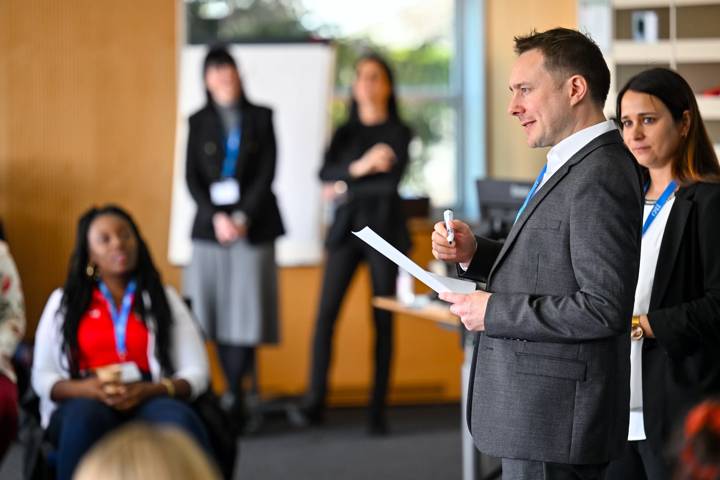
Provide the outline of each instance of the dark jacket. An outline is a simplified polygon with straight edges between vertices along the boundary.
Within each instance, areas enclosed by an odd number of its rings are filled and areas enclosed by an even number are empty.
[[[411,241],[397,188],[408,163],[408,148],[412,135],[410,129],[399,121],[390,120],[384,124],[375,126],[364,126],[356,122],[348,123],[338,128],[326,153],[324,163],[319,173],[320,179],[325,182],[344,181],[347,185],[347,194],[337,203],[333,221],[326,238],[326,247],[331,248],[351,240],[351,230],[359,230],[368,225],[377,233],[401,251],[409,251]],[[373,174],[358,178],[352,178],[349,173],[349,165],[360,157],[377,143],[387,143],[393,150],[397,159],[389,172]]]
[[[220,210],[229,213],[240,210],[248,217],[248,241],[253,244],[271,241],[285,233],[274,193],[271,188],[275,173],[276,157],[276,146],[271,109],[243,102],[240,107],[242,121],[241,142],[235,178],[240,182],[241,199],[235,205],[215,206],[210,199],[209,188],[212,183],[220,179],[222,166],[225,156],[225,137],[220,117],[211,102],[190,117],[186,167],[186,180],[190,192],[198,207],[192,230],[192,239],[216,241],[212,220],[213,215]]]
[[[698,183],[678,190],[664,232],[655,273],[648,315],[649,322],[656,339],[644,339],[642,356],[644,425],[648,441],[657,452],[662,452],[675,425],[682,420],[686,411],[704,396],[720,392],[720,184]]]

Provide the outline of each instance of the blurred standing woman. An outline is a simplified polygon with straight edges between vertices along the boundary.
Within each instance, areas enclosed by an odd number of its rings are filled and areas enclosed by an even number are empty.
[[[235,399],[242,397],[242,379],[253,367],[256,345],[278,342],[277,297],[277,276],[274,242],[284,231],[276,199],[271,188],[275,173],[276,146],[271,109],[251,104],[246,97],[234,59],[224,48],[214,48],[206,55],[203,72],[208,104],[189,118],[190,127],[187,151],[186,179],[191,194],[198,207],[192,230],[193,254],[191,262],[184,273],[184,291],[191,299],[193,309],[209,338],[216,340],[225,375]]]
[[[328,370],[331,360],[332,337],[341,303],[356,269],[361,261],[368,262],[372,283],[373,295],[394,295],[397,268],[380,254],[351,235],[351,231],[369,226],[401,251],[409,251],[410,240],[397,189],[408,162],[408,147],[412,133],[398,115],[392,73],[387,63],[377,55],[366,55],[357,62],[349,118],[334,134],[320,172],[320,177],[336,206],[334,218],[326,239],[326,258],[322,289],[314,336],[311,378],[304,411],[312,423],[322,423],[326,404]],[[392,318],[390,312],[373,309],[375,336],[374,359],[375,363],[374,382],[369,405],[369,432],[383,435],[387,430],[385,407],[389,381],[393,336]]]
[[[617,96],[617,112],[625,143],[646,171],[645,209],[639,278],[636,290],[632,333],[630,418],[629,441],[622,457],[610,463],[606,479],[670,479],[671,470],[664,456],[668,436],[690,407],[705,395],[720,392],[720,223],[720,167],[699,112],[693,91],[682,77],[670,70],[655,67],[631,78]]]
[[[18,273],[14,262],[7,245],[4,241],[0,240],[0,464],[5,453],[17,434],[18,424],[18,392],[15,373],[11,360],[17,346],[24,334],[25,328],[25,313],[23,296]]]

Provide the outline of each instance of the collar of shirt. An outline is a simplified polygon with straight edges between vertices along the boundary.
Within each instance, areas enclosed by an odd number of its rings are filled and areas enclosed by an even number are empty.
[[[618,128],[613,120],[607,120],[581,130],[567,137],[551,148],[547,155],[547,169],[538,189],[574,155],[590,142],[601,135]]]

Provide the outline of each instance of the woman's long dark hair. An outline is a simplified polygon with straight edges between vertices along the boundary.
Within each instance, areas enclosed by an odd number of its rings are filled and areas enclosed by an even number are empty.
[[[628,91],[632,91],[649,94],[659,99],[667,108],[676,124],[682,121],[684,112],[688,111],[690,123],[688,131],[680,147],[680,151],[672,163],[672,172],[675,179],[684,185],[700,181],[720,182],[720,165],[700,114],[694,92],[684,78],[674,71],[664,68],[653,68],[644,71],[632,77],[620,91],[617,96],[616,105],[617,118],[622,128],[621,120],[622,116],[621,103],[624,96]]]
[[[387,101],[388,119],[394,121],[400,121],[395,91],[394,76],[393,72],[389,64],[383,57],[373,52],[362,55],[355,64],[356,70],[360,63],[367,61],[371,61],[379,65],[384,71],[390,86],[390,94]],[[360,123],[357,101],[351,93],[349,109],[348,123]]]
[[[127,221],[136,237],[138,248],[137,263],[132,275],[138,284],[134,309],[143,321],[147,321],[148,313],[155,321],[156,355],[160,364],[165,372],[172,373],[174,369],[170,357],[170,333],[172,318],[169,305],[159,273],[155,267],[146,244],[142,237],[136,224],[126,211],[116,205],[107,205],[99,208],[94,207],[85,212],[78,221],[75,245],[71,255],[59,313],[65,317],[62,327],[63,339],[63,350],[67,358],[71,377],[76,378],[80,376],[78,357],[78,330],[81,319],[89,307],[93,290],[97,284],[96,279],[86,273],[89,262],[89,251],[88,232],[94,220],[102,215],[113,215]],[[149,312],[143,300],[146,293],[150,299]]]

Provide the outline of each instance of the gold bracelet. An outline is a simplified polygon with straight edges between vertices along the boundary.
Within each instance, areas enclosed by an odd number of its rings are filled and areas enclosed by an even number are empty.
[[[638,341],[644,337],[644,332],[640,324],[640,316],[633,316],[631,322],[631,340]]]
[[[167,378],[161,378],[159,382],[166,388],[168,396],[170,397],[174,397],[175,395],[175,387],[171,379]]]

